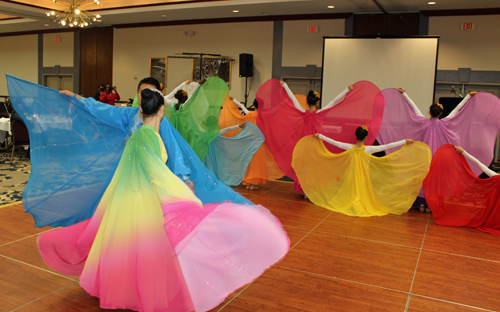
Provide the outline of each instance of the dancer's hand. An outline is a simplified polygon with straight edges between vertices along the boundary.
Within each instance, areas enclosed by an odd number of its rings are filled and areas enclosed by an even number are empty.
[[[189,179],[183,182],[189,187],[192,192],[196,194],[195,188],[194,187],[195,185],[193,181]]]
[[[282,86],[284,86],[282,85],[286,83],[284,81],[280,81],[280,85]]]
[[[321,134],[318,133],[314,134],[315,139],[316,138],[319,138],[319,135]]]
[[[354,89],[354,84],[352,84],[348,86],[348,90],[351,91]]]
[[[395,90],[398,90],[401,94],[405,93],[405,90],[402,88],[398,88]]]
[[[188,80],[187,81],[186,79],[185,84],[189,84],[193,81]]]
[[[239,124],[239,128],[243,128],[244,124],[246,123],[244,122],[243,122]]]
[[[472,91],[468,94],[472,97],[478,93],[477,91]]]
[[[63,94],[69,97],[72,97],[76,94],[72,92],[67,90],[62,90],[58,92],[61,94]]]
[[[406,140],[406,144],[411,144],[415,142],[411,139],[406,139],[405,142]]]
[[[461,154],[465,151],[464,150],[463,148],[459,146],[455,146],[455,148],[456,152]]]
[[[234,99],[234,97],[230,96],[229,97],[229,98],[232,102]]]

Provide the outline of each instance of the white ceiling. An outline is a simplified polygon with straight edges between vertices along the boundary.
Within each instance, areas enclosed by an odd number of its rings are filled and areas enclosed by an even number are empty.
[[[260,0],[220,0],[199,2],[195,0],[177,0],[174,4],[154,5],[160,1],[164,4],[173,0],[161,0],[139,1],[143,4],[152,4],[152,6],[140,7],[129,7],[135,0],[100,0],[101,4],[96,12],[102,16],[102,23],[93,23],[94,27],[110,26],[122,24],[205,19],[272,16],[279,15],[342,13],[354,13],[358,14],[383,13],[373,0],[272,0],[268,1]],[[44,14],[53,4],[51,0],[16,0],[0,1],[0,15],[16,16],[21,18],[15,19],[0,20],[0,33],[55,29],[65,28],[53,22]],[[454,10],[500,8],[500,0],[437,0],[435,5],[426,4],[430,0],[375,0],[389,13],[402,13],[417,12],[425,10]],[[328,9],[329,5],[335,5],[334,9]],[[23,5],[20,1],[33,5]],[[239,9],[238,13],[232,12]]]

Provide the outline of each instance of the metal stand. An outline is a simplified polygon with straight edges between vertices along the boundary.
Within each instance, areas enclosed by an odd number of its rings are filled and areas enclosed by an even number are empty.
[[[248,96],[247,85],[248,77],[245,77],[245,88],[244,103],[245,108],[247,108],[247,100]]]

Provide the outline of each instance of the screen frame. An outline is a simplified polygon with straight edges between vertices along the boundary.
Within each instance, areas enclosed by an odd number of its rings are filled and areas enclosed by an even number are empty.
[[[435,103],[436,89],[436,80],[438,67],[439,45],[440,36],[432,35],[420,35],[402,36],[398,35],[370,36],[365,35],[361,36],[323,36],[322,66],[321,79],[321,95],[323,95],[323,91],[325,67],[325,56],[326,40],[329,39],[414,39],[437,39],[437,41],[434,76],[432,102]],[[323,107],[323,96],[321,96],[320,104],[320,108]]]

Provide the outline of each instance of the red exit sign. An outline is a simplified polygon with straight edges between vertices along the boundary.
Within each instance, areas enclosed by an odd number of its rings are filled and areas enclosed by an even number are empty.
[[[308,26],[308,32],[318,32],[318,26]]]
[[[474,30],[475,28],[475,23],[461,23],[461,30]]]

